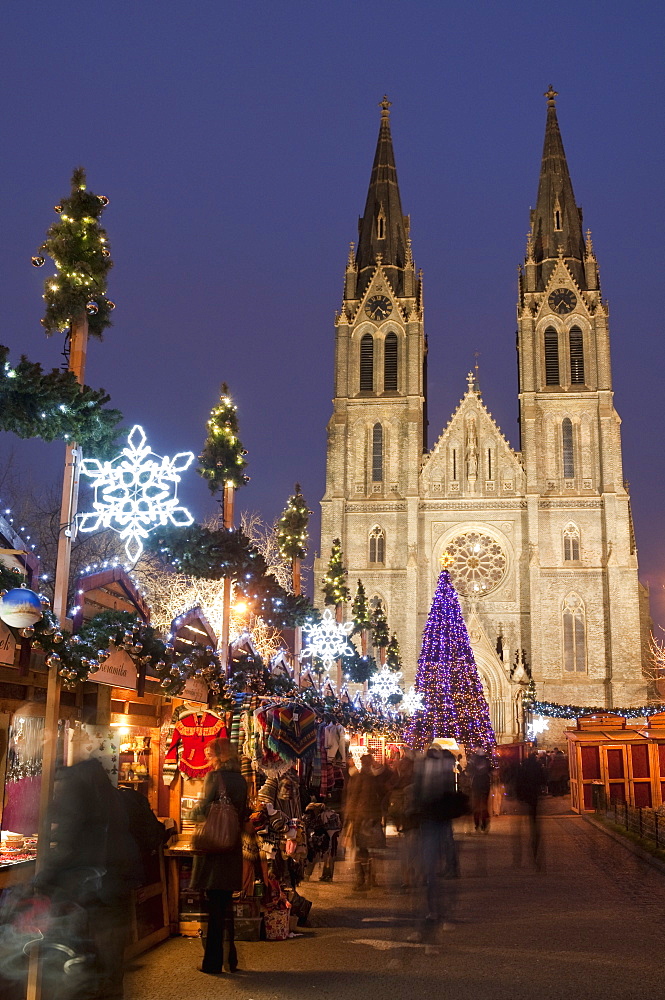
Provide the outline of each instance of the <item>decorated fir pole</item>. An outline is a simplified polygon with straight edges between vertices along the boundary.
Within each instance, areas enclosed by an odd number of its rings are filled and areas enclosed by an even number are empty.
[[[374,646],[379,652],[379,662],[382,667],[386,661],[386,650],[389,644],[390,638],[386,614],[381,601],[376,600],[371,617],[372,640]]]
[[[351,610],[354,627],[354,631],[359,631],[361,639],[361,652],[364,657],[367,653],[367,644],[368,631],[371,627],[371,616],[364,586],[361,580],[359,579]]]
[[[300,484],[296,483],[294,493],[290,498],[278,522],[276,534],[280,555],[291,562],[292,576],[292,592],[298,597],[301,593],[301,580],[300,569],[301,561],[306,555],[308,536],[308,526],[310,513],[301,492]],[[296,627],[294,631],[294,660],[297,682],[299,668],[302,639],[302,632],[300,627]]]
[[[208,433],[199,461],[198,473],[207,481],[211,494],[222,494],[218,499],[221,507],[221,520],[224,528],[231,530],[234,524],[234,491],[249,481],[244,472],[246,466],[245,451],[238,437],[237,408],[230,396],[227,384],[222,383],[219,403],[213,409],[206,426]],[[228,670],[228,656],[231,586],[231,576],[225,576],[223,587],[223,610],[222,633],[220,641],[224,667]]]
[[[395,633],[392,633],[386,649],[385,664],[392,672],[400,672],[402,664],[399,645]]]
[[[325,605],[334,605],[336,610],[336,620],[341,624],[343,617],[343,604],[349,601],[351,597],[347,582],[348,574],[343,562],[343,557],[340,538],[335,538],[332,543],[331,554],[327,571],[323,579],[322,589]],[[342,672],[341,660],[338,660],[337,673],[338,692],[341,688]]]
[[[44,289],[45,312],[41,322],[48,336],[57,333],[64,335],[69,369],[83,388],[84,382],[88,336],[102,337],[104,329],[111,324],[110,313],[116,307],[106,297],[108,271],[112,265],[107,235],[100,223],[101,216],[108,203],[108,198],[87,191],[85,172],[81,167],[73,171],[70,195],[54,208],[59,217],[48,229],[46,239],[31,262],[36,268],[45,265],[45,255],[52,259],[56,272],[45,280]],[[78,499],[80,452],[76,442],[70,441],[66,446],[55,575],[53,611],[62,628],[65,624],[71,559],[71,544]],[[37,868],[45,864],[50,844],[48,812],[52,793],[56,760],[57,740],[45,740],[42,768]],[[60,701],[60,677],[57,669],[50,668],[45,713],[45,731],[57,733]],[[28,999],[39,995],[38,973],[31,963],[27,992]]]
[[[453,738],[469,752],[477,747],[492,754],[496,741],[490,720],[488,703],[485,698],[456,592],[450,581],[448,556],[444,556],[435,594],[423,634],[423,642],[416,675],[416,691],[422,696],[424,707],[415,713],[405,739],[415,749],[423,749],[436,737]]]

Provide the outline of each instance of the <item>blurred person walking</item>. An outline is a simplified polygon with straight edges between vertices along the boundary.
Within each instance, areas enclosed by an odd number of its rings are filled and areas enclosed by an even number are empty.
[[[491,789],[491,763],[484,750],[476,750],[469,763],[468,770],[470,779],[471,805],[475,832],[488,832],[490,823],[489,808],[489,797]]]
[[[459,875],[458,860],[452,825],[452,819],[460,814],[460,794],[456,790],[455,759],[452,753],[434,743],[428,749],[423,759],[419,761],[415,771],[414,790],[414,801],[420,820],[420,847],[426,885],[426,921],[438,924],[449,918],[443,891],[437,878],[444,863],[444,876],[455,877]]]
[[[528,818],[528,830],[529,842],[532,858],[535,864],[539,866],[542,861],[540,850],[540,829],[538,813],[539,803],[545,779],[545,773],[536,751],[531,751],[528,756],[520,765],[516,778],[515,792],[517,800],[521,803],[523,812]],[[514,860],[517,865],[521,862],[521,833],[519,830],[514,850]]]
[[[379,774],[375,773],[374,760],[371,754],[365,754],[360,760],[360,769],[350,776],[344,813],[355,849],[354,891],[365,891],[376,884],[374,866],[375,859],[373,852],[385,847],[385,835],[383,825],[383,820],[385,793],[385,783]]]
[[[202,796],[192,814],[194,821],[206,820],[214,803],[227,798],[238,815],[238,835],[236,843],[228,850],[195,854],[190,888],[205,892],[208,912],[208,924],[203,961],[199,971],[212,975],[222,974],[225,963],[231,973],[237,971],[238,961],[234,936],[233,893],[241,889],[243,881],[243,858],[240,832],[245,818],[247,793],[247,784],[240,772],[240,763],[233,753],[229,739],[217,738],[207,745],[204,751],[214,768],[206,777]]]

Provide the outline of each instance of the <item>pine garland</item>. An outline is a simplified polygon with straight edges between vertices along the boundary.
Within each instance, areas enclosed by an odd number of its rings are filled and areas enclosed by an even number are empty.
[[[296,483],[294,493],[290,498],[278,522],[276,536],[281,557],[289,560],[305,558],[308,539],[308,534],[307,530],[310,514],[301,492],[300,484]]]
[[[54,369],[45,373],[40,364],[31,362],[23,355],[13,368],[8,360],[9,349],[0,344],[0,430],[14,433],[23,438],[37,437],[49,442],[57,439],[74,441],[101,459],[112,456],[122,414],[117,409],[103,409],[110,399],[104,389],[94,390],[87,386],[80,387],[73,372]]]
[[[238,437],[237,406],[232,402],[227,384],[223,383],[221,387],[221,394],[219,403],[211,412],[210,418],[207,423],[208,433],[203,450],[199,457],[200,466],[197,470],[202,477],[206,479],[211,493],[222,492],[226,483],[238,488],[250,480],[243,472],[247,464],[244,456],[248,453],[244,449]]]
[[[370,680],[372,676],[377,670],[377,664],[375,659],[370,655],[361,655],[356,651],[353,655],[342,657],[341,660],[342,669],[344,676],[354,683],[364,684]]]
[[[101,339],[104,329],[111,325],[110,313],[116,307],[106,296],[108,272],[112,265],[107,235],[99,221],[108,202],[107,198],[87,191],[85,172],[82,167],[73,171],[70,196],[54,207],[61,217],[49,227],[45,241],[32,259],[34,266],[44,266],[44,252],[51,257],[56,266],[56,274],[46,279],[44,287],[45,314],[41,322],[48,335],[69,330],[72,322],[80,316],[87,315],[89,334]]]
[[[347,585],[347,571],[344,569],[340,538],[335,538],[332,543],[331,555],[327,572],[323,579],[322,589],[326,605],[338,605],[350,601],[350,592]]]
[[[653,704],[638,706],[605,708],[599,707],[572,705],[564,705],[536,700],[526,704],[532,714],[553,718],[568,719],[575,719],[583,716],[600,714],[601,715],[611,714],[631,719],[643,718],[665,712],[665,704]]]

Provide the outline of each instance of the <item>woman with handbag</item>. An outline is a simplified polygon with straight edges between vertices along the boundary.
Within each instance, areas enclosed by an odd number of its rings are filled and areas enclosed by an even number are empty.
[[[203,795],[191,817],[201,824],[192,842],[195,852],[190,888],[205,892],[208,912],[208,926],[203,962],[199,971],[212,975],[221,974],[226,961],[230,972],[236,972],[238,962],[234,938],[234,924],[232,900],[233,893],[242,889],[243,865],[241,832],[246,810],[247,784],[240,772],[240,765],[228,739],[218,738],[205,747],[205,752],[214,769],[206,776]]]

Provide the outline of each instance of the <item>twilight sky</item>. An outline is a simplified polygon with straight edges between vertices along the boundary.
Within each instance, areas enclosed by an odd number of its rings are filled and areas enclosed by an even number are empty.
[[[318,545],[318,504],[324,489],[326,425],[331,410],[334,314],[340,303],[345,260],[364,203],[379,125],[378,103],[385,91],[392,101],[392,129],[404,212],[410,213],[415,264],[424,269],[429,361],[430,445],[435,441],[466,388],[465,375],[479,350],[481,394],[512,446],[518,448],[515,339],[516,267],[523,258],[530,207],[535,200],[546,113],[543,91],[552,83],[576,198],[593,233],[604,295],[610,300],[615,402],[622,419],[625,477],[630,481],[642,579],[651,583],[654,618],[665,627],[662,380],[663,355],[662,264],[664,189],[664,7],[653,2],[560,3],[339,0],[323,3],[236,0],[55,2],[5,5],[0,23],[2,159],[0,169],[2,209],[0,342],[50,367],[60,364],[61,342],[45,339],[40,325],[43,270],[29,265],[77,164],[86,167],[90,188],[111,198],[104,217],[115,261],[108,292],[117,305],[111,330],[90,348],[86,382],[107,388],[129,425],[140,421],[157,453],[202,449],[207,416],[225,379],[236,401],[251,481],[237,496],[238,507],[274,518],[298,479],[314,511],[312,553]],[[37,485],[60,481],[62,446],[26,443],[0,433],[0,469],[9,458]],[[191,472],[181,492],[198,518],[215,509],[203,481]]]

